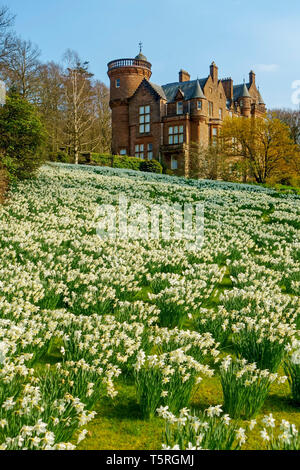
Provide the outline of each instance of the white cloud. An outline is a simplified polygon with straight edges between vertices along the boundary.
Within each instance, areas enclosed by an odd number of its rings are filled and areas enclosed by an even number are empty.
[[[279,69],[279,65],[277,64],[258,64],[254,67],[258,70],[262,72],[275,72]]]

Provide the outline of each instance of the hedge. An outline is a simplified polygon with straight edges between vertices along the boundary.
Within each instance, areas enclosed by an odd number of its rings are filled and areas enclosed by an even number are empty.
[[[107,166],[115,168],[131,169],[131,170],[152,172],[157,173],[162,173],[162,167],[159,162],[155,160],[151,161],[147,161],[134,157],[114,155],[105,154],[101,154],[91,153],[88,163],[93,164],[100,166]],[[84,160],[87,162],[87,159]]]

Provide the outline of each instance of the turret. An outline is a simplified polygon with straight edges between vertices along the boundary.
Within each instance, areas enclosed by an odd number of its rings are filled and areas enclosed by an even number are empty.
[[[112,110],[112,154],[129,153],[129,123],[128,100],[134,93],[145,77],[148,81],[152,74],[151,70],[152,66],[142,52],[140,47],[140,52],[135,58],[121,59],[111,61],[108,65],[108,75],[110,79],[110,106]]]
[[[199,80],[197,79],[193,93],[190,98],[192,102],[192,114],[197,115],[199,116],[204,114],[204,103],[206,100],[206,98],[201,87]]]
[[[242,95],[241,95],[240,99],[240,103],[241,111],[242,115],[246,117],[250,117],[251,113],[251,97],[249,93],[248,89],[245,82],[244,82]]]

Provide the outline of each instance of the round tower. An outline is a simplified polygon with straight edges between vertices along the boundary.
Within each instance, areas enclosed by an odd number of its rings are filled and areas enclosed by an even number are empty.
[[[152,66],[142,52],[140,47],[140,53],[134,58],[120,59],[112,61],[108,64],[108,75],[110,79],[110,105],[112,112],[112,154],[129,154],[130,150],[130,140],[129,117],[128,99],[132,96],[145,77],[148,81],[152,74],[151,70]]]

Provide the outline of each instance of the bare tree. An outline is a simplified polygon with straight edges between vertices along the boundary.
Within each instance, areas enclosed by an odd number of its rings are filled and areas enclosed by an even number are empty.
[[[96,118],[94,94],[94,88],[92,82],[93,75],[88,70],[88,62],[82,62],[76,52],[68,50],[65,55],[68,66],[64,75],[64,84],[66,107],[67,120],[66,125],[66,131],[69,138],[68,146],[74,151],[75,164],[79,164],[79,155],[81,150],[87,147],[91,147],[95,140],[89,134],[95,122]]]
[[[15,18],[10,12],[8,8],[3,5],[0,9],[0,71],[2,67],[2,62],[13,50],[15,46],[15,42],[13,33],[11,32],[11,28],[13,24]]]
[[[96,120],[92,129],[93,135],[95,139],[95,150],[101,153],[109,153],[111,148],[111,111],[109,106],[109,102],[110,96],[109,90],[105,84],[100,81],[96,81],[94,88],[95,92],[95,102]]]
[[[40,61],[39,62],[40,52],[39,48],[31,43],[31,41],[24,41],[18,38],[16,39],[14,48],[2,60],[3,67],[2,74],[10,86],[15,88],[21,95],[27,99],[34,101],[36,100],[36,95],[38,86]]]
[[[62,147],[64,137],[63,132],[65,109],[65,95],[63,87],[63,71],[61,66],[51,61],[50,63],[40,66],[39,71],[38,100],[38,106],[48,137],[48,149],[55,153],[61,145]]]

